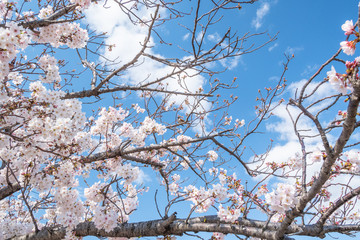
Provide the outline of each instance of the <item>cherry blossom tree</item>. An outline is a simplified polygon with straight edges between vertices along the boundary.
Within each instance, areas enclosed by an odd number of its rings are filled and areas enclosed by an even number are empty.
[[[351,137],[360,125],[357,120],[360,92],[358,69],[360,65],[359,57],[347,61],[342,59],[355,54],[360,37],[358,20],[348,20],[341,26],[346,36],[334,55],[287,100],[282,98],[286,85],[285,74],[292,56],[287,56],[282,73],[276,84],[259,92],[254,120],[246,121],[230,116],[229,111],[237,98],[232,95],[227,99],[221,96],[220,92],[233,90],[236,86],[236,79],[229,81],[217,79],[217,74],[227,70],[233,59],[257,50],[277,38],[263,33],[240,35],[231,29],[225,29],[222,35],[213,35],[211,28],[222,23],[223,14],[252,6],[256,1],[183,1],[93,1],[87,0],[20,2],[0,0],[0,106],[0,239],[77,239],[88,236],[113,239],[135,239],[143,237],[155,237],[159,239],[174,239],[178,236],[223,239],[230,234],[242,239],[291,239],[295,236],[308,236],[322,238],[333,232],[350,235],[359,231],[359,193],[358,180],[360,160],[357,139]],[[279,107],[287,111],[301,150],[284,162],[271,161],[271,140],[267,151],[245,155],[248,138],[257,133],[262,123],[270,118]],[[95,16],[102,8],[117,12],[120,19],[126,19],[126,29],[136,34],[135,52],[125,45],[118,46],[108,33],[94,27],[99,20]],[[148,211],[141,206],[150,200],[143,197],[151,187],[157,189],[151,200],[158,214],[148,221],[131,218],[135,212]],[[165,26],[176,26],[186,31],[189,45],[180,46],[178,42],[168,42],[162,31]],[[147,174],[151,174],[153,182],[140,180]],[[277,183],[275,188],[266,187],[269,180]],[[160,45],[164,52],[159,53],[155,50]],[[324,88],[332,90],[322,94]],[[118,54],[119,47],[125,54]],[[328,121],[329,111],[333,120]]]

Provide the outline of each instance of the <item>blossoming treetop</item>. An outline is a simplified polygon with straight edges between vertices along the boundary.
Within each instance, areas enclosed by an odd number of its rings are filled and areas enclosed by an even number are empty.
[[[211,25],[221,24],[221,16],[228,11],[237,11],[257,1],[231,1],[223,0],[204,4],[199,0],[194,4],[194,20],[190,25],[182,25],[189,32],[190,44],[181,48],[184,54],[180,57],[164,57],[152,51],[153,42],[161,42],[164,47],[174,47],[161,36],[160,27],[187,15],[182,2],[144,1],[127,1],[101,2],[81,0],[63,1],[14,2],[2,0],[0,4],[0,160],[0,239],[77,239],[87,236],[107,237],[111,239],[138,238],[148,236],[170,239],[177,235],[210,232],[213,239],[224,239],[227,234],[262,239],[289,239],[291,235],[322,237],[331,232],[347,233],[360,230],[358,223],[359,207],[356,200],[360,190],[355,181],[359,172],[360,156],[351,137],[360,124],[357,120],[360,91],[358,68],[360,64],[359,57],[349,61],[340,60],[340,54],[353,55],[360,36],[358,30],[359,22],[346,21],[342,27],[347,37],[340,48],[298,91],[286,105],[302,150],[283,162],[270,162],[266,158],[268,152],[254,156],[248,161],[244,156],[246,141],[272,113],[275,108],[285,104],[281,96],[285,88],[284,75],[291,57],[287,58],[282,75],[276,85],[259,92],[255,118],[246,124],[244,120],[232,118],[227,112],[237,97],[223,98],[218,92],[234,88],[234,81],[224,82],[215,78],[216,74],[226,69],[217,70],[214,66],[231,58],[250,53],[273,41],[275,37],[266,38],[258,45],[246,43],[261,34],[239,36],[229,28],[211,44],[205,41]],[[137,53],[124,59],[110,58],[108,54],[115,46],[106,41],[107,35],[96,30],[91,31],[84,26],[84,12],[103,6],[115,9],[128,18],[129,28],[137,29],[142,38]],[[149,187],[138,182],[145,170],[158,177],[158,188],[166,194],[160,201],[155,194],[154,205],[159,213],[152,220],[139,222],[130,215],[136,211],[141,211],[142,195]],[[230,160],[235,160],[247,177],[239,178],[235,172],[227,168]],[[317,90],[331,85],[337,92],[318,99]],[[305,132],[299,123],[304,118],[310,120],[317,132]],[[322,117],[325,110],[332,110],[335,120],[324,124]],[[149,63],[157,66],[159,72],[133,75],[144,70]],[[268,189],[264,181],[272,177],[278,180],[277,189]],[[345,70],[339,74],[331,64],[336,61],[345,66]],[[314,149],[308,139],[320,139],[322,146]],[[175,209],[187,206],[189,211],[179,217]],[[344,191],[335,193],[331,187],[341,183]],[[84,111],[84,103],[90,102],[93,109]],[[144,76],[130,82],[126,76]],[[255,182],[245,186],[244,181],[253,177]],[[327,70],[327,76],[322,82],[315,79],[324,75]],[[251,220],[254,212],[263,220]],[[348,110],[338,110],[345,104]]]

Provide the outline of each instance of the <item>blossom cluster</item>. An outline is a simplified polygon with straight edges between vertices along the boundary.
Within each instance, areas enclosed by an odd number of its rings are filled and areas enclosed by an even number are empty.
[[[337,164],[335,167],[337,171],[337,172],[341,170],[351,172],[357,173],[360,172],[360,151],[358,150],[353,149],[343,153],[342,157],[335,163]]]
[[[163,135],[166,131],[166,127],[163,125],[158,123],[154,120],[149,117],[146,117],[144,121],[142,123],[141,127],[139,128],[139,132],[143,133],[147,135],[149,135],[155,133],[160,134],[158,135]]]
[[[81,48],[85,46],[88,39],[88,34],[86,30],[81,28],[78,23],[70,22],[54,23],[47,26],[39,27],[37,31],[30,31],[14,21],[7,21],[4,27],[0,27],[0,80],[5,78],[10,73],[11,69],[9,62],[14,59],[19,50],[20,49],[25,50],[32,41],[40,43],[49,43],[54,47],[58,47],[66,44],[71,48]],[[13,13],[12,9],[13,5],[4,0],[0,2],[0,20],[6,17],[10,18]],[[52,65],[52,67],[42,67],[44,71],[46,71],[47,75],[44,82],[59,82],[59,77],[56,70],[56,65]],[[45,19],[54,13],[52,6],[48,6],[39,10],[38,18],[41,19]],[[90,0],[81,1],[73,1],[80,6],[78,7],[86,8],[90,5]],[[24,12],[23,17],[29,21],[36,20],[33,13],[28,12]]]
[[[210,207],[215,203],[215,200],[216,196],[214,197],[211,190],[207,190],[201,186],[199,190],[198,188],[192,185],[188,186],[184,188],[185,193],[189,196],[189,200],[193,203],[192,207],[196,207],[195,211],[200,213],[205,212],[207,212]]]
[[[344,53],[348,55],[352,55],[355,53],[356,45],[357,42],[355,41],[342,41],[340,44],[342,49]],[[356,34],[355,27],[352,20],[347,20],[341,27],[342,29],[345,33],[345,35],[349,35]]]
[[[8,201],[0,201],[0,240],[4,240],[12,237],[17,235],[21,235],[31,233],[33,229],[33,225],[30,216],[24,211],[20,211],[23,207],[23,203],[21,199],[12,199]]]
[[[298,201],[297,194],[297,190],[295,186],[290,184],[280,183],[279,183],[276,190],[272,192],[265,195],[265,199],[267,204],[269,204],[272,210],[277,212],[280,213],[284,213],[288,210],[289,210],[296,205]]]
[[[110,106],[108,109],[104,108],[102,108],[99,114],[100,117],[96,120],[95,125],[91,128],[90,132],[94,135],[99,134],[105,135],[111,131],[112,129],[110,128],[114,125],[112,124],[123,121],[127,116],[128,112],[121,108],[117,109],[114,109],[116,108]]]
[[[14,59],[16,55],[19,51],[18,49],[25,49],[30,42],[30,38],[25,29],[14,22],[7,22],[4,29],[4,27],[0,27],[0,80],[4,79],[8,75],[10,71],[9,62]]]
[[[225,238],[225,234],[218,232],[214,232],[211,238],[211,240],[224,240]]]
[[[172,195],[176,195],[178,193],[179,189],[179,185],[178,181],[180,180],[180,175],[176,174],[175,174],[170,178],[174,181],[170,184],[169,185],[169,191]]]
[[[7,15],[11,15],[11,8],[8,7],[7,0],[1,0],[0,3],[0,21],[4,21],[3,20]]]
[[[56,217],[56,221],[60,224],[71,229],[75,227],[77,224],[83,220],[85,209],[79,197],[79,192],[75,189],[69,189],[66,187],[61,187],[63,188],[58,188],[54,196],[54,200],[56,201],[56,205],[55,216],[51,217]]]
[[[299,154],[298,153],[294,155],[296,156],[294,156],[290,157],[287,163],[290,168],[290,169],[294,170],[301,169],[302,165],[302,160]]]
[[[215,203],[219,203],[217,215],[221,221],[228,222],[235,222],[240,216],[242,214],[244,201],[242,195],[245,188],[240,184],[240,180],[237,179],[235,174],[228,176],[226,169],[220,169],[220,171],[213,171],[216,172],[220,172],[218,176],[220,183],[216,184],[212,184],[211,187],[207,188],[201,187],[199,188],[193,185],[189,185],[184,188],[184,197],[193,203],[192,206],[196,212],[202,213],[208,211],[210,207],[214,205]],[[224,205],[226,200],[232,204],[228,206]]]
[[[329,81],[330,84],[341,93],[345,95],[346,93],[347,95],[348,90],[353,91],[351,84],[348,80],[348,76],[346,75],[341,74],[337,73],[334,67],[332,65],[331,70],[332,71],[328,71],[327,74]]]
[[[70,0],[71,3],[77,4],[80,8],[81,9],[86,9],[90,6],[91,2],[91,0]]]
[[[215,151],[211,150],[207,153],[207,154],[209,161],[213,162],[217,160],[218,156],[218,155]]]
[[[335,68],[332,66],[330,71],[327,72],[328,79],[330,84],[337,90],[341,93],[345,95],[348,91],[352,92],[353,90],[352,84],[349,77],[353,75],[354,69],[358,67],[360,63],[360,57],[356,57],[354,61],[350,62],[351,61],[346,61],[346,74],[341,74],[336,72]],[[359,33],[355,30],[355,26],[352,20],[347,20],[341,27],[344,32],[344,34],[348,36],[355,35],[356,39],[354,40],[348,40],[340,42],[340,45],[343,52],[348,55],[354,55],[356,49],[356,45],[359,41]],[[359,79],[358,73],[354,78]]]
[[[45,19],[49,17],[54,13],[53,9],[51,5],[48,5],[48,6],[41,9],[40,10],[38,16],[41,19]]]
[[[64,22],[64,23],[53,24],[40,28],[39,34],[32,36],[33,41],[40,43],[50,43],[54,47],[59,47],[63,45],[66,45],[71,48],[82,48],[85,46],[88,39],[88,32],[84,29],[81,28],[79,23]]]
[[[240,209],[236,208],[225,207],[225,208],[220,204],[218,213],[217,214],[218,217],[222,220],[226,222],[234,222],[240,217],[241,213]]]
[[[203,187],[198,188],[192,185],[186,186],[184,189],[185,194],[188,196],[190,201],[193,202],[194,206],[196,206],[196,212],[205,212],[214,204],[216,199],[219,201],[223,201],[229,196],[228,189],[224,186],[220,184],[214,184],[213,183],[212,188],[208,189],[203,188]]]
[[[319,150],[316,150],[312,152],[309,156],[310,161],[314,163],[315,162],[319,162],[323,161],[326,157],[326,154],[323,152]]]
[[[57,61],[55,58],[55,57],[48,55],[43,55],[39,60],[39,64],[41,68],[42,69],[43,69],[46,75],[46,77],[44,77],[40,76],[40,80],[45,83],[50,83],[54,82],[58,83],[62,80],[61,79],[59,72],[59,68],[57,65]]]
[[[64,45],[66,45],[71,48],[82,48],[85,46],[88,39],[88,32],[84,29],[82,29],[78,23],[70,22],[65,21],[65,22],[51,24],[47,26],[41,27],[39,28],[39,32],[31,32],[31,36],[33,41],[40,43],[50,43],[54,47],[58,47]],[[51,16],[54,12],[52,6],[48,5],[47,7],[40,9],[38,17],[41,19],[46,19]],[[87,8],[90,4],[90,0],[72,0],[76,4],[81,8]]]
[[[137,208],[138,204],[137,192],[136,188],[132,184],[128,184],[123,192],[126,192],[126,198],[122,199],[117,195],[108,184],[98,182],[89,188],[86,188],[84,192],[87,199],[87,203],[90,207],[93,217],[94,222],[96,227],[100,229],[104,228],[108,232],[117,226],[118,223],[125,222],[129,220],[129,214]],[[99,202],[103,202],[100,206]]]
[[[127,115],[126,110],[111,108],[102,110],[98,118],[94,121],[90,132],[84,130],[86,123],[85,115],[82,110],[81,102],[75,99],[63,99],[65,92],[50,90],[45,87],[42,82],[38,81],[29,84],[29,97],[13,98],[7,96],[1,100],[4,107],[1,111],[2,119],[0,123],[2,127],[21,125],[11,133],[15,139],[24,139],[16,144],[9,144],[12,140],[9,136],[1,134],[0,141],[0,157],[12,170],[12,174],[8,176],[6,168],[0,170],[0,186],[6,186],[8,181],[14,182],[19,181],[22,186],[32,186],[39,192],[38,197],[54,203],[55,208],[47,209],[42,217],[48,224],[61,224],[67,228],[66,239],[73,239],[74,237],[71,231],[80,221],[84,221],[86,212],[91,213],[97,227],[110,230],[119,222],[127,221],[130,214],[138,207],[137,188],[133,183],[140,176],[140,169],[122,161],[121,158],[110,159],[105,163],[99,162],[106,170],[103,174],[104,182],[98,183],[85,190],[86,202],[82,202],[76,189],[79,184],[79,176],[86,176],[92,168],[96,169],[98,165],[82,164],[79,156],[85,151],[95,149],[98,145],[96,138],[100,133],[105,134],[111,133],[114,125],[123,120]],[[32,226],[31,221],[12,221],[7,218],[0,222],[0,227],[13,235],[3,235],[11,238],[19,233],[16,229],[27,229],[28,224]],[[161,133],[165,130],[154,121],[147,120],[138,128],[132,127],[135,131],[150,134],[147,129]],[[105,181],[114,177],[120,178],[119,186],[124,186],[122,192],[125,196],[121,198],[118,194],[109,189],[105,195],[101,190],[110,187]],[[44,68],[54,63],[54,59],[46,56],[40,62]],[[9,212],[10,208],[0,210],[0,215]]]
[[[105,145],[103,145],[103,149],[113,149],[120,146],[124,139],[130,140],[133,146],[138,146],[140,147],[145,145],[145,141],[148,135],[154,134],[163,135],[166,131],[166,127],[163,125],[158,123],[154,120],[148,117],[147,117],[141,122],[139,127],[135,127],[131,124],[125,121],[124,121],[129,114],[129,112],[121,108],[116,109],[112,107],[107,108],[102,108],[99,114],[100,116],[97,120],[93,121],[93,124],[89,132],[93,135],[101,135],[105,136]],[[114,132],[112,126],[119,125],[119,127]]]
[[[235,122],[235,128],[243,127],[245,125],[245,121],[243,118],[242,120],[236,119]]]

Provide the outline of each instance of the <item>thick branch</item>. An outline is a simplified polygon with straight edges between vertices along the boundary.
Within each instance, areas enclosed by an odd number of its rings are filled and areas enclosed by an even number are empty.
[[[155,220],[133,223],[127,223],[119,224],[112,232],[107,232],[96,228],[94,222],[84,222],[79,224],[74,231],[76,236],[117,237],[127,237],[125,238],[137,237],[173,235],[182,235],[187,232],[221,232],[225,234],[233,234],[256,237],[271,240],[276,240],[275,232],[279,227],[281,223],[268,223],[265,221],[259,221],[240,218],[234,223],[228,223],[220,221],[218,217],[214,215],[184,219],[176,219],[175,213],[166,219]],[[296,235],[318,237],[323,237],[325,233],[334,232],[346,233],[353,231],[360,230],[360,225],[345,225],[341,226],[335,225],[325,225],[322,232],[316,224],[312,225],[299,225],[293,224],[286,229],[286,234],[291,235]],[[13,237],[12,240],[61,240],[65,235],[65,228],[58,227],[56,228],[43,228],[40,232],[18,237]],[[284,239],[291,239],[288,236]]]
[[[318,221],[318,223],[321,227],[325,222],[331,215],[333,213],[339,208],[354,197],[359,195],[360,193],[360,187],[358,187],[352,191],[348,193],[344,196],[340,198],[333,204],[328,208]]]
[[[9,185],[0,189],[0,200],[1,200],[7,197],[20,190],[21,188],[20,184],[12,184],[14,185]]]
[[[171,94],[177,95],[194,96],[208,97],[212,97],[214,95],[209,94],[195,93],[188,92],[174,91],[163,89],[154,88],[150,88],[139,86],[118,86],[120,87],[116,87],[103,89],[96,90],[96,89],[89,90],[85,90],[77,92],[67,93],[63,98],[63,99],[84,98],[89,97],[98,96],[102,94],[120,91],[138,91],[157,92]]]
[[[246,227],[240,224],[220,223],[219,218],[216,223],[208,222],[204,222],[204,218],[194,218],[186,222],[186,219],[177,219],[176,221],[174,213],[169,219],[161,220],[156,220],[134,223],[126,223],[120,224],[115,229],[110,232],[106,232],[105,230],[98,230],[93,222],[85,222],[78,225],[74,231],[76,236],[118,237],[125,237],[129,238],[134,237],[159,236],[164,235],[181,235],[187,232],[222,232],[228,235],[228,233],[259,237],[269,239],[274,239],[274,231],[263,230],[252,227]],[[59,240],[65,236],[65,228],[45,228],[37,233],[29,234],[25,236],[11,238],[14,240]],[[214,218],[213,216],[209,216],[209,218]]]
[[[349,106],[348,104],[347,111],[347,116],[343,124],[343,129],[340,136],[337,141],[334,148],[334,154],[338,156],[339,156],[354,130],[356,121],[357,111],[360,101],[360,89],[356,89],[350,97]]]
[[[120,157],[134,161],[151,165],[162,168],[163,164],[139,159],[136,160],[136,157],[130,156],[130,154],[155,150],[165,149],[171,147],[180,146],[193,143],[200,142],[210,139],[212,139],[217,136],[219,136],[223,134],[228,131],[224,131],[219,133],[215,134],[194,139],[189,140],[185,142],[176,142],[159,144],[155,144],[143,147],[136,148],[127,150],[123,150],[122,146],[118,147],[117,149],[99,153],[86,157],[82,157],[80,161],[84,163],[89,163],[103,160],[111,158]]]
[[[345,145],[353,132],[355,127],[357,111],[360,101],[359,94],[360,96],[360,87],[354,88],[352,95],[351,93],[349,104],[347,110],[347,116],[343,124],[343,129],[338,139],[337,140],[334,148],[330,149],[325,135],[319,130],[323,130],[320,124],[317,119],[310,114],[306,109],[304,109],[300,103],[296,103],[292,99],[292,103],[298,106],[303,112],[306,115],[315,123],[319,131],[323,140],[323,144],[326,150],[327,156],[320,170],[319,176],[315,181],[308,193],[302,195],[300,199],[298,204],[292,210],[287,212],[285,218],[282,223],[282,225],[277,234],[278,239],[281,239],[284,235],[286,230],[296,217],[300,216],[307,203],[312,200],[321,189],[329,178],[331,174],[331,169],[334,163],[343,151]],[[326,141],[324,141],[323,137],[325,137]]]
[[[50,25],[54,23],[54,21],[67,14],[71,12],[76,8],[77,4],[71,4],[57,11],[48,17],[44,19],[36,20],[27,22],[23,22],[18,25],[25,27],[23,28],[28,28],[32,29],[40,27],[45,27]]]

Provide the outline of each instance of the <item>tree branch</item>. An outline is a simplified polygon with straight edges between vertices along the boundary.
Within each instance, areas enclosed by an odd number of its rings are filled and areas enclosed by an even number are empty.
[[[358,187],[352,191],[348,193],[344,196],[340,198],[327,209],[320,218],[317,223],[321,227],[323,226],[325,222],[331,215],[333,213],[344,204],[350,200],[354,197],[359,195],[360,193],[360,187]]]
[[[68,93],[62,98],[64,99],[85,98],[87,97],[98,96],[102,94],[120,91],[140,91],[157,92],[171,94],[175,95],[194,96],[208,97],[212,97],[214,95],[208,94],[186,92],[174,91],[164,89],[150,88],[139,86],[118,86],[120,87],[116,87],[103,89],[95,90],[97,89],[78,91],[80,92],[74,92]]]
[[[123,150],[123,147],[121,146],[116,149],[104,152],[98,153],[95,154],[87,157],[83,157],[79,160],[84,163],[89,163],[103,160],[116,157],[128,158],[130,160],[131,157],[134,161],[136,159],[132,156],[129,155],[131,154],[150,151],[153,150],[167,149],[165,148],[180,146],[193,143],[200,142],[211,139],[217,136],[219,136],[227,132],[228,131],[222,131],[222,132],[214,134],[207,136],[201,137],[194,139],[189,140],[185,142],[176,142],[159,144],[155,144],[143,147],[136,148],[127,150]],[[138,159],[137,162],[139,162],[155,166],[156,167],[161,167],[164,166],[160,163],[156,163],[150,162],[143,160]]]
[[[155,220],[133,223],[123,223],[118,225],[114,230],[107,232],[103,229],[96,229],[94,222],[85,222],[78,224],[74,231],[75,235],[81,237],[89,236],[104,237],[124,237],[128,238],[135,237],[148,237],[152,236],[181,235],[188,232],[221,232],[225,234],[233,234],[256,237],[271,240],[279,240],[275,235],[276,230],[278,229],[281,223],[269,223],[266,221],[260,221],[240,218],[234,223],[230,223],[222,222],[216,215],[212,215],[187,219],[176,219],[176,212],[166,219]],[[322,232],[316,224],[308,225],[303,225],[293,224],[286,229],[286,235],[323,237],[325,233],[334,232],[347,233],[351,231],[356,231],[360,230],[360,225],[325,225]],[[13,240],[59,240],[65,236],[66,230],[62,227],[45,227],[37,233],[32,233],[27,235],[10,238]],[[293,239],[285,236],[284,239]]]
[[[0,200],[1,200],[7,197],[20,190],[21,188],[20,184],[16,183],[16,184],[6,186],[0,189]]]

